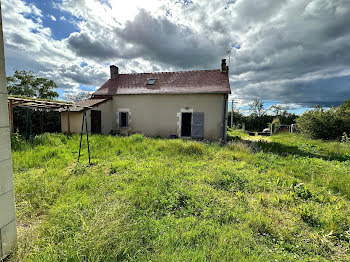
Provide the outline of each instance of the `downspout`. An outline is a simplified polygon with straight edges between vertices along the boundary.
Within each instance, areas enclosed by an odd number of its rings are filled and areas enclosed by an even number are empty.
[[[221,138],[223,142],[226,142],[226,128],[227,130],[226,123],[227,107],[227,103],[228,95],[226,94],[224,94],[223,99],[224,97],[223,102],[223,107],[222,124],[222,131]]]

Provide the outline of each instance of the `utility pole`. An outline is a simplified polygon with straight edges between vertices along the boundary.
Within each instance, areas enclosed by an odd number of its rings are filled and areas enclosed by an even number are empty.
[[[235,107],[233,105],[234,103],[232,98],[231,103],[231,129],[233,125],[233,108]]]
[[[233,117],[234,107],[234,103],[237,103],[233,101],[235,100],[233,98],[231,101],[231,123],[230,127],[232,128],[233,124]]]

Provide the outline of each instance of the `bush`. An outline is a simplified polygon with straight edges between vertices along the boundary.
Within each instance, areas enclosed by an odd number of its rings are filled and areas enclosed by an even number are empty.
[[[341,137],[341,142],[346,143],[350,143],[350,133],[349,135],[345,132],[344,131],[342,138]]]
[[[317,139],[322,139],[326,140],[333,139],[338,139],[346,132],[350,129],[350,107],[347,103],[337,108],[332,107],[328,111],[320,107],[316,107],[312,110],[306,111],[297,121],[298,127],[301,131],[303,133],[312,138]]]
[[[281,124],[280,120],[278,119],[280,118],[274,118],[272,122],[272,130],[273,134],[277,134],[279,131]]]
[[[11,146],[13,151],[20,151],[27,150],[31,147],[30,146],[26,141],[20,134],[16,133],[14,133],[11,137]]]

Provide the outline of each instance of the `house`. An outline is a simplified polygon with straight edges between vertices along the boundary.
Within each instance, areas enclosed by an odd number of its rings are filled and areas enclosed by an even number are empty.
[[[217,140],[226,138],[227,105],[228,95],[231,91],[229,81],[226,59],[222,59],[221,69],[192,71],[125,74],[120,74],[116,66],[110,66],[110,79],[99,88],[89,99],[73,104],[69,111],[62,112],[61,117],[62,132],[69,132],[80,133],[82,123],[82,113],[85,107],[88,123],[88,131],[105,134],[116,133],[127,135],[134,133],[142,133],[147,136],[156,137],[174,137]]]

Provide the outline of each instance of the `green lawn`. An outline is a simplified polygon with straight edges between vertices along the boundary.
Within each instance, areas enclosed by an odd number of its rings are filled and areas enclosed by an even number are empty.
[[[81,164],[76,164],[79,142],[78,134],[69,138],[58,134],[44,135],[36,138],[34,150],[19,139],[13,139],[13,155],[19,241],[18,246],[11,257],[12,261],[290,261],[350,261],[350,145],[344,143],[309,140],[297,135],[279,135],[271,137],[250,137],[238,131],[233,131],[228,135],[233,141],[224,146],[213,143],[145,138],[141,135],[122,137],[95,135],[91,137],[92,167],[87,167],[87,151],[85,142]]]

